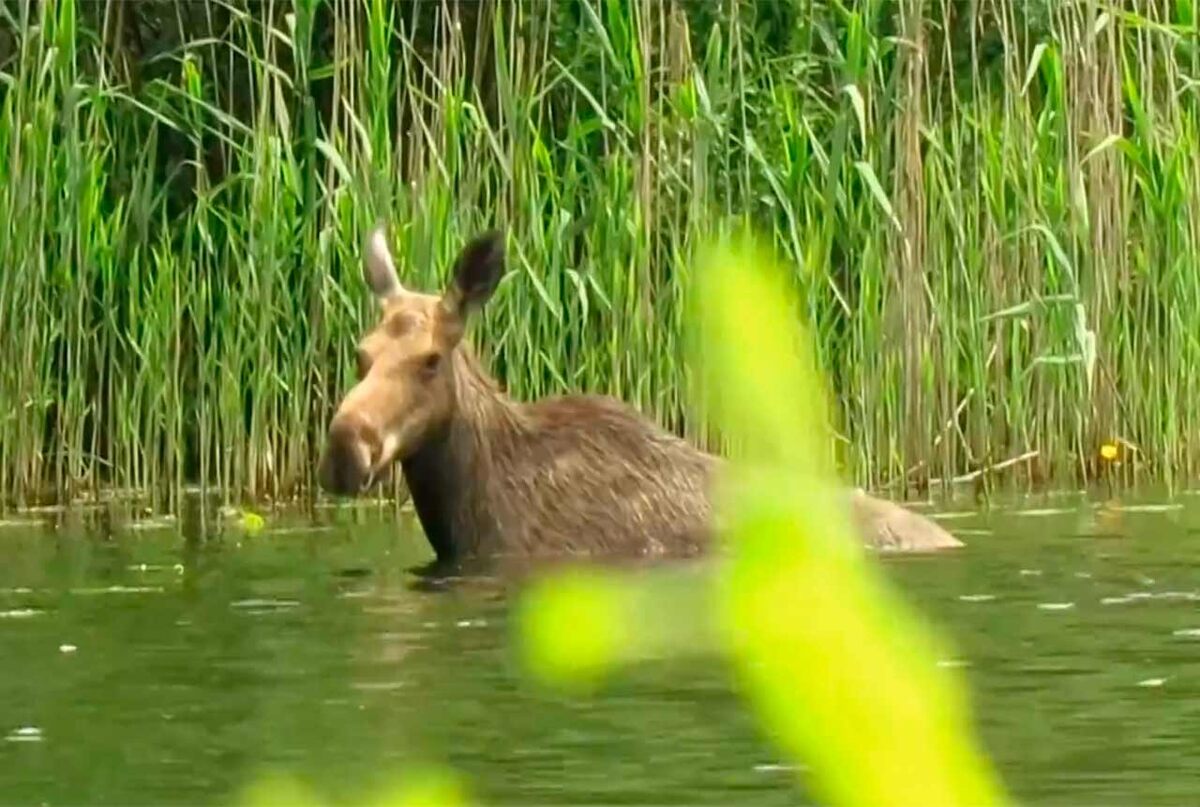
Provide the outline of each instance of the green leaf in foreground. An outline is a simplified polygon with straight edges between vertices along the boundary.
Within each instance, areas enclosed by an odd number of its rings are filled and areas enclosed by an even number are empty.
[[[720,427],[743,447],[743,457],[731,464],[723,501],[731,557],[721,582],[722,604],[735,664],[761,720],[787,751],[810,764],[814,785],[832,802],[844,804],[993,804],[1002,799],[993,772],[972,738],[964,695],[955,674],[937,667],[936,638],[885,582],[872,560],[857,551],[845,495],[829,466],[821,430],[813,427],[826,421],[820,384],[807,348],[795,353],[797,325],[790,293],[766,259],[748,250],[715,253],[698,276],[699,316],[694,359],[705,367],[705,388],[724,393],[713,409]]]
[[[941,642],[886,582],[856,541],[849,521],[848,497],[832,470],[825,433],[824,396],[790,292],[766,259],[750,249],[713,251],[698,273],[691,343],[693,364],[702,372],[706,412],[740,452],[727,468],[719,499],[726,553],[714,562],[715,596],[705,604],[752,707],[769,734],[790,757],[810,769],[805,782],[821,800],[836,804],[987,805],[1005,801],[1000,784],[973,736],[964,689],[953,671],[937,668]],[[592,573],[543,581],[530,592],[519,621],[537,674],[555,683],[577,683],[580,671],[595,675],[628,644],[636,644],[649,628],[648,610],[628,607],[635,583],[612,573]],[[658,585],[653,575],[636,587]]]

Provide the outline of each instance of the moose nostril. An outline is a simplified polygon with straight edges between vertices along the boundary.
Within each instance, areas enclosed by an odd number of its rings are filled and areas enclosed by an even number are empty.
[[[340,495],[353,495],[360,490],[369,472],[368,459],[369,450],[356,425],[346,421],[335,421],[330,430],[326,449],[319,472],[319,482],[328,492]]]

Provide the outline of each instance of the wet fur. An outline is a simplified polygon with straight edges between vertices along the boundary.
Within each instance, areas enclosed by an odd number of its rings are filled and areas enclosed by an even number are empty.
[[[457,417],[401,465],[415,508],[435,553],[444,560],[477,555],[618,553],[691,555],[704,549],[711,514],[708,491],[716,461],[614,399],[602,396],[569,395],[520,404],[502,393],[482,369],[465,344],[454,352]]]
[[[712,537],[712,486],[724,460],[699,450],[614,398],[596,395],[565,395],[521,404],[501,392],[464,343],[454,352],[457,417],[401,465],[418,515],[439,561],[506,555],[597,555],[620,554],[685,557],[703,553]],[[874,498],[859,490],[847,499],[855,526],[866,543],[885,550],[937,549],[958,546],[959,542],[934,523],[891,502]]]

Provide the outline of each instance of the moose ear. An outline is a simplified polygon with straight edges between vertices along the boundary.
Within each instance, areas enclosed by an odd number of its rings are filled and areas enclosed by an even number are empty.
[[[442,305],[447,314],[465,317],[468,309],[481,307],[492,295],[505,271],[505,234],[499,230],[491,230],[475,237],[463,248],[455,262],[452,281],[443,297]]]
[[[382,300],[392,297],[405,291],[398,278],[393,259],[387,242],[383,225],[378,223],[368,234],[364,247],[364,279],[376,297]]]

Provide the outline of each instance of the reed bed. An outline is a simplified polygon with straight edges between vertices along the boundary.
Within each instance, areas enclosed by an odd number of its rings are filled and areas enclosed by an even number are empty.
[[[153,5],[16,0],[0,11],[0,502],[137,490],[167,508],[192,484],[233,500],[309,496],[325,425],[353,374],[352,347],[373,313],[360,279],[359,244],[367,225],[386,216],[408,286],[440,288],[454,251],[477,228],[508,227],[512,270],[473,335],[507,388],[522,399],[573,389],[613,393],[706,445],[721,442],[685,404],[691,379],[680,344],[693,247],[709,236],[748,223],[760,228],[793,271],[820,361],[836,392],[837,451],[846,477],[900,493],[953,484],[1074,484],[1112,469],[1095,461],[1101,443],[1117,446],[1122,472],[1176,484],[1195,475],[1200,369],[1200,39],[1191,1],[1107,3],[931,2],[548,0],[522,3],[358,0]],[[138,14],[156,13],[157,43],[137,36]]]

